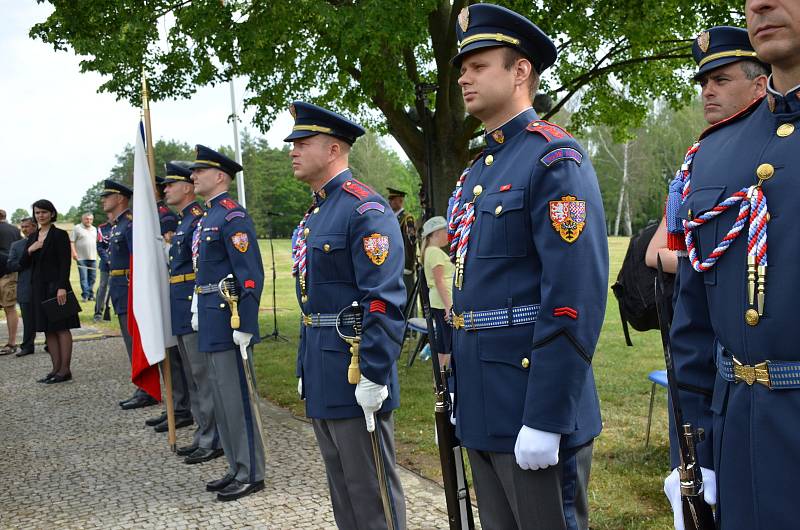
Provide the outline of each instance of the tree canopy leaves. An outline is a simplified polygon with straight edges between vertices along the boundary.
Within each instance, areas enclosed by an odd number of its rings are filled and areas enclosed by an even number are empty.
[[[248,76],[249,104],[256,108],[256,126],[264,131],[278,112],[295,99],[308,99],[346,112],[380,132],[392,134],[422,176],[432,166],[436,207],[441,211],[457,174],[469,157],[470,142],[479,124],[465,113],[456,72],[449,61],[456,51],[455,25],[457,14],[469,2],[462,0],[287,0],[276,2],[249,0],[150,0],[146,3],[132,0],[49,0],[56,8],[51,17],[33,27],[30,34],[62,50],[71,49],[84,58],[80,68],[108,76],[100,88],[138,105],[141,69],[148,71],[152,99],[188,96],[199,86],[223,82],[235,75]],[[529,17],[556,41],[561,54],[554,68],[544,74],[542,89],[554,97],[554,113],[569,104],[573,108],[571,127],[607,126],[618,140],[624,138],[644,122],[650,103],[659,98],[674,106],[687,103],[693,91],[689,78],[691,41],[702,28],[741,21],[740,2],[713,0],[701,3],[684,0],[505,0],[498,2]],[[415,98],[415,86],[431,82],[438,88],[434,97]],[[420,120],[425,102],[434,109],[430,120]],[[431,141],[430,160],[425,155],[425,133]]]

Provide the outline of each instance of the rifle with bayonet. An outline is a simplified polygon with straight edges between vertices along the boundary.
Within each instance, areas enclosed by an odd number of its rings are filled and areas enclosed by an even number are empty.
[[[448,515],[449,529],[454,530],[474,529],[474,522],[461,445],[455,434],[455,428],[449,420],[453,409],[447,382],[447,372],[440,365],[434,337],[436,332],[431,312],[428,286],[422,265],[418,264],[418,280],[420,299],[427,326],[433,371],[434,389],[436,398],[435,409],[435,423]]]
[[[668,379],[668,389],[679,447],[680,464],[678,468],[683,516],[686,530],[715,530],[714,514],[711,507],[705,502],[701,491],[703,483],[701,470],[696,458],[696,444],[704,440],[704,432],[702,428],[696,428],[690,423],[683,420],[682,410],[679,399],[678,384],[675,373],[669,338],[672,318],[672,301],[666,298],[664,291],[664,280],[660,255],[657,260],[657,275],[655,284],[655,296]]]

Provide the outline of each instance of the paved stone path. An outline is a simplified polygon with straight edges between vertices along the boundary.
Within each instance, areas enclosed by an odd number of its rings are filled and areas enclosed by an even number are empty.
[[[158,406],[123,412],[116,402],[131,395],[133,388],[126,378],[129,369],[121,337],[75,342],[72,366],[74,381],[55,385],[36,384],[35,380],[49,371],[49,358],[38,345],[36,354],[24,357],[0,356],[0,528],[138,528],[244,528],[299,529],[335,528],[322,463],[310,424],[265,401],[262,405],[263,423],[268,436],[266,490],[237,501],[221,503],[203,489],[205,482],[222,476],[227,469],[223,458],[203,464],[188,466],[168,450],[165,434],[159,434],[144,425],[144,420],[159,413]],[[409,529],[447,528],[443,492],[439,486],[404,469],[400,470],[407,500]],[[192,428],[178,429],[178,446],[189,444]],[[0,334],[5,332],[5,323],[0,320]]]

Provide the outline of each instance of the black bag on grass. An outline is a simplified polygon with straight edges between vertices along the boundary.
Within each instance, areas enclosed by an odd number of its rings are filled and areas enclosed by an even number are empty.
[[[632,346],[629,332],[628,324],[638,331],[643,331],[659,329],[659,325],[655,297],[655,279],[657,274],[656,270],[646,265],[645,258],[647,248],[660,223],[656,222],[647,226],[631,237],[629,245],[621,268],[618,274],[616,283],[612,287],[612,291],[617,299],[626,342],[628,346]],[[674,288],[674,274],[664,273],[665,296],[671,299]]]

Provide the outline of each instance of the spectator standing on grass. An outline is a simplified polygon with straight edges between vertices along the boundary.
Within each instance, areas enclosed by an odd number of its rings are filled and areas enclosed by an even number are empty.
[[[23,323],[23,339],[16,356],[20,357],[34,353],[34,342],[36,333],[31,304],[31,272],[30,268],[22,266],[21,261],[27,245],[27,238],[36,231],[37,225],[33,217],[25,217],[20,222],[20,229],[24,238],[12,243],[9,253],[7,265],[8,270],[18,274],[16,298],[19,305]]]
[[[452,342],[452,328],[449,322],[449,314],[452,307],[452,286],[455,267],[451,262],[448,255],[442,248],[448,245],[447,222],[443,216],[437,216],[429,219],[424,223],[422,233],[423,242],[422,247],[422,257],[427,285],[429,290],[431,313],[436,326],[435,341],[435,351],[439,356],[440,366],[445,367],[449,365]]]
[[[16,337],[19,318],[16,311],[16,296],[17,276],[17,272],[10,272],[0,276],[0,304],[5,312],[8,331],[8,343],[0,349],[0,355],[5,355],[13,353],[17,350],[16,341]],[[8,254],[12,243],[22,238],[18,229],[7,222],[7,215],[5,210],[0,209],[0,253],[4,255]]]
[[[93,214],[87,212],[82,215],[81,219],[81,223],[75,226],[71,234],[71,245],[72,259],[76,261],[78,265],[81,289],[81,294],[83,302],[94,300],[93,288],[95,283],[97,252],[96,246],[97,238],[97,229],[93,224],[94,219]]]

